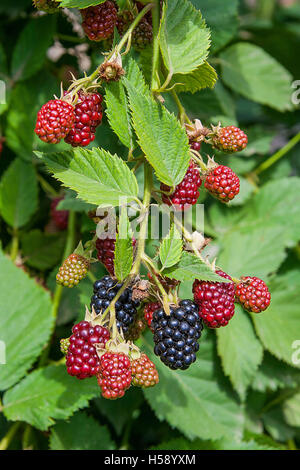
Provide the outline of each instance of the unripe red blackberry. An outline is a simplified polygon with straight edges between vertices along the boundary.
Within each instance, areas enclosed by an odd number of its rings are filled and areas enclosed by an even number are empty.
[[[210,171],[207,175],[205,181],[205,188],[215,197],[222,202],[226,203],[230,201],[239,193],[240,187],[240,181],[237,175],[228,167],[220,165]]]
[[[104,348],[106,343],[110,337],[109,331],[105,328],[98,325],[93,327],[91,323],[86,321],[82,321],[74,326],[72,329],[73,333],[69,339],[70,343],[66,358],[67,371],[70,376],[75,376],[79,379],[89,378],[98,374],[100,366],[100,360],[96,350],[95,345],[99,345],[100,348]]]
[[[63,354],[66,355],[68,351],[68,349],[70,345],[70,338],[62,338],[60,341],[60,349]]]
[[[37,10],[43,11],[47,13],[54,13],[59,11],[59,4],[54,0],[33,0],[33,3]]]
[[[196,141],[192,141],[191,143],[190,141],[190,147],[194,150],[199,152],[201,148],[201,142]]]
[[[154,312],[151,326],[154,330],[154,334],[153,338],[155,343],[154,353],[159,356],[163,363],[173,370],[178,369],[186,370],[192,363],[196,361],[196,353],[199,348],[198,338],[200,338],[203,327],[198,311],[198,306],[190,300],[182,300],[177,308],[171,307],[169,317],[165,312],[163,308],[159,309]]]
[[[187,209],[192,205],[196,205],[199,195],[199,189],[202,183],[200,176],[199,170],[192,161],[191,161],[186,174],[180,184],[176,186],[175,191],[170,196],[165,194],[162,195],[162,199],[164,203],[170,206],[173,205],[176,210],[183,210]],[[160,189],[162,191],[169,192],[171,188],[165,184],[161,184]]]
[[[65,287],[71,288],[77,285],[81,280],[85,278],[88,272],[89,268],[89,261],[82,256],[75,253],[73,253],[65,260],[63,264],[59,269],[58,274],[57,272],[56,279],[57,283]]]
[[[245,149],[248,142],[248,138],[246,134],[240,129],[234,126],[227,126],[227,127],[216,129],[211,138],[212,143],[215,148],[225,153],[234,153],[239,152]]]
[[[103,313],[109,306],[112,301],[115,297],[123,284],[113,280],[110,276],[106,276],[94,283],[94,293],[91,299],[90,307],[94,309],[97,315]],[[137,308],[140,302],[136,300],[132,300],[132,289],[127,287],[115,304],[117,327],[119,331],[123,331],[124,335],[126,336],[137,314]]]
[[[241,282],[236,285],[236,291],[235,293],[236,299],[246,310],[250,312],[259,313],[267,309],[270,304],[271,296],[267,286],[264,281],[256,277],[245,276],[241,278]]]
[[[57,210],[56,208],[60,201],[64,199],[63,197],[57,197],[52,200],[51,205],[50,212],[51,218],[58,229],[59,228],[61,230],[65,230],[66,229],[68,225],[69,211],[63,210]]]
[[[97,239],[96,243],[97,255],[98,260],[105,266],[108,272],[112,275],[114,275],[114,263],[115,249],[115,245],[116,239],[114,238],[108,238],[104,239]]]
[[[75,147],[79,146],[84,147],[90,144],[95,138],[96,129],[101,123],[103,114],[101,105],[103,98],[99,93],[86,93],[81,90],[78,94],[78,101],[74,108],[75,120],[71,130],[65,138],[65,142]]]
[[[194,300],[199,307],[199,315],[207,327],[212,328],[217,328],[228,325],[229,320],[234,316],[234,304],[235,288],[234,283],[212,282],[195,280],[193,286]],[[216,273],[222,277],[231,280],[231,277],[219,269]]]
[[[151,325],[153,314],[156,310],[161,308],[161,304],[158,302],[150,302],[146,304],[144,308],[144,316],[147,323],[152,332],[153,331]]]
[[[131,362],[132,374],[132,384],[139,387],[146,388],[152,387],[159,383],[159,376],[154,363],[150,360],[146,354],[141,354],[140,358],[136,359]]]
[[[100,367],[98,377],[98,383],[101,389],[103,398],[115,400],[124,396],[126,390],[130,387],[132,378],[130,361],[128,356],[122,353],[107,352],[100,357]]]
[[[37,120],[35,130],[35,132],[41,140],[47,143],[56,144],[66,137],[73,125],[75,118],[73,106],[65,101],[56,98],[55,100],[51,100],[42,106],[37,115]]]
[[[83,19],[82,26],[86,35],[87,35],[90,40],[95,41],[100,41],[109,38],[113,34],[117,21],[117,10],[113,1],[107,1],[97,6],[91,6],[87,8],[80,10]]]
[[[115,248],[116,238],[112,236],[109,238],[101,239],[97,239],[96,243],[97,255],[98,260],[104,265],[109,273],[114,277],[114,266]],[[136,246],[136,241],[133,237],[132,243],[134,248],[135,244]]]
[[[136,50],[141,50],[143,49],[152,42],[153,36],[153,31],[152,27],[145,18],[142,18],[142,19],[134,30],[132,34],[132,43]]]

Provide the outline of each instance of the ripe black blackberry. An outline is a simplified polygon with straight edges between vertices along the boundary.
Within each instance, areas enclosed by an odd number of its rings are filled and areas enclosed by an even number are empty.
[[[105,276],[101,280],[97,280],[94,284],[94,293],[92,297],[90,306],[94,309],[97,314],[103,313],[108,307],[122,286],[123,285],[109,276]],[[136,300],[132,300],[132,289],[127,287],[115,304],[117,327],[119,331],[122,329],[125,336],[128,332],[130,327],[133,323],[137,312],[137,308],[140,302]]]
[[[186,370],[196,359],[196,353],[199,348],[198,340],[203,329],[203,325],[198,312],[199,308],[192,300],[183,300],[179,303],[179,307],[170,309],[170,316],[168,316],[162,308],[154,312],[151,326],[154,330],[155,354],[159,356],[162,362],[170,368],[174,370],[179,369]]]

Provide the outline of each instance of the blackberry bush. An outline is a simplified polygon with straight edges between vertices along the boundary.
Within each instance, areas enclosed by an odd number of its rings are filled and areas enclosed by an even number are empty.
[[[297,39],[297,8],[292,2],[270,0],[225,2],[192,0],[116,0],[95,2],[87,0],[16,2],[0,10],[0,243],[0,275],[3,287],[0,296],[0,449],[126,449],[262,449],[299,448],[299,297],[300,185],[297,152],[299,141]]]

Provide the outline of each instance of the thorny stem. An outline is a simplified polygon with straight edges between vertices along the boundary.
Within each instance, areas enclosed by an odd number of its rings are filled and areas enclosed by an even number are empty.
[[[76,221],[75,212],[71,211],[69,213],[67,239],[63,256],[62,261],[64,261],[68,255],[72,252],[75,242],[75,231]],[[53,298],[52,305],[51,314],[54,319],[52,329],[52,334],[55,327],[55,320],[57,316],[62,295],[63,289],[63,285],[56,285]],[[50,349],[51,339],[43,352],[40,359],[39,363],[39,367],[42,367],[46,363]]]
[[[149,209],[151,199],[151,195],[153,180],[152,169],[150,165],[145,160],[144,167],[144,187],[143,210],[141,214],[143,218],[140,226],[140,230],[138,244],[135,261],[133,267],[131,271],[131,275],[138,275],[139,273],[142,258],[143,258],[145,250],[145,244],[147,236],[148,225]]]
[[[157,87],[157,80],[159,83],[159,78],[158,73],[160,60],[159,47],[159,39],[158,39],[160,19],[160,0],[155,0],[155,5],[152,11],[153,38],[153,48],[152,69],[151,88],[153,92]]]
[[[18,254],[19,245],[19,241],[17,229],[14,229],[13,232],[12,242],[11,246],[10,255],[12,261],[15,262],[16,259]]]
[[[254,172],[257,176],[258,175],[269,168],[275,163],[288,153],[300,140],[300,132],[294,136],[284,147],[279,150],[273,155],[260,165],[258,166]]]
[[[171,91],[171,93],[176,104],[179,112],[179,119],[181,124],[187,123],[191,124],[191,122],[189,118],[186,113],[185,109],[179,99],[177,94],[173,88]]]
[[[0,450],[6,450],[9,446],[15,435],[19,429],[22,423],[20,422],[16,422],[10,427],[7,433],[4,437],[0,442]]]

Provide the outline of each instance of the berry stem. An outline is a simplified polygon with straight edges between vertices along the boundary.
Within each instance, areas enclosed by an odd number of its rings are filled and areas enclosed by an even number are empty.
[[[159,78],[158,73],[160,61],[159,46],[159,41],[158,37],[160,21],[160,0],[155,0],[155,5],[152,11],[152,16],[153,38],[153,46],[152,69],[151,86],[152,92],[158,88],[157,81],[159,84]]]
[[[44,191],[50,195],[54,196],[55,198],[59,197],[59,193],[47,182],[41,174],[37,172],[37,179],[44,190]]]
[[[279,150],[260,165],[258,166],[254,172],[257,176],[258,175],[269,168],[275,163],[288,153],[300,140],[300,132],[294,136],[284,147]]]
[[[10,427],[7,433],[4,437],[0,442],[0,450],[6,450],[9,446],[15,435],[19,429],[22,423],[20,422],[16,422]]]
[[[70,211],[69,214],[68,227],[67,238],[64,252],[62,262],[66,259],[69,254],[71,254],[75,244],[75,236],[76,220],[76,216],[74,211]],[[58,312],[63,290],[63,285],[56,285],[53,298],[52,305],[51,314],[54,319],[56,319]],[[48,358],[49,350],[50,352],[51,338],[46,348],[41,355],[39,363],[39,367],[42,367],[46,362]],[[52,334],[55,328],[55,321],[53,321]]]
[[[145,161],[144,166],[144,188],[143,209],[142,213],[143,219],[140,226],[139,240],[138,241],[135,261],[132,268],[131,275],[138,275],[140,270],[141,261],[144,255],[145,251],[145,244],[148,227],[149,205],[150,205],[152,188],[153,180],[152,169],[150,165]]]
[[[15,262],[16,259],[18,254],[19,244],[18,231],[14,227],[13,232],[12,242],[11,246],[10,255],[12,261]]]
[[[177,94],[173,88],[171,91],[171,93],[173,98],[177,106],[179,113],[179,118],[180,122],[182,125],[186,123],[191,124],[191,122],[186,113],[185,109],[180,101],[180,100]]]

